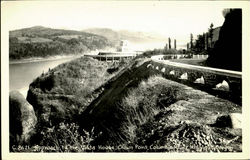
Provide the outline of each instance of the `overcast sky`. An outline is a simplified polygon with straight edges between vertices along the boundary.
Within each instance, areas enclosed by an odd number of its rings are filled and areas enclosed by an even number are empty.
[[[130,1],[125,2],[113,1],[71,1],[73,2],[65,1],[32,1],[26,1],[18,2],[13,1],[4,3],[1,8],[4,9],[3,22],[7,23],[9,30],[11,30],[39,25],[47,27],[80,30],[93,27],[102,27],[111,28],[117,30],[124,29],[136,31],[157,32],[167,37],[171,37],[181,41],[188,41],[190,33],[196,35],[207,31],[210,24],[213,23],[215,27],[220,26],[224,23],[224,18],[222,14],[222,10],[230,6],[229,2],[214,2],[210,1],[200,2],[183,1],[179,2],[175,1],[138,1],[134,2]]]

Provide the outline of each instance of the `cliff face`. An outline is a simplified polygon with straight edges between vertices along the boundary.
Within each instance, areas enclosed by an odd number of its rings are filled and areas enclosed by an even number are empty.
[[[225,15],[225,20],[223,25],[221,28],[218,41],[216,42],[213,50],[209,53],[209,57],[207,61],[207,65],[213,67],[226,69],[240,71],[242,70],[242,10],[240,9],[231,9],[230,12]]]
[[[68,63],[62,64],[52,69],[47,73],[43,74],[32,82],[29,87],[28,95],[27,96],[27,100],[34,108],[38,121],[37,130],[40,132],[46,130],[46,128],[51,127],[57,125],[62,122],[66,122],[68,123],[75,122],[78,116],[93,99],[99,94],[100,90],[96,89],[99,87],[105,82],[110,74],[107,71],[108,65],[103,62],[98,61],[91,58],[87,58],[83,57],[72,61]],[[42,140],[42,135],[37,135],[38,136],[36,139],[38,142]]]
[[[26,101],[22,94],[17,91],[11,91],[9,96],[10,108],[10,116],[9,114],[10,122],[10,146],[12,145],[29,144],[30,140],[32,136],[35,132],[35,127],[37,123],[37,118],[34,111],[33,107]]]

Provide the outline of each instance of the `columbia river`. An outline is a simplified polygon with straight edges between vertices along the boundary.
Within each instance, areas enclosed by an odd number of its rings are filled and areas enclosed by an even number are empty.
[[[78,57],[68,57],[66,58],[52,60],[48,60],[29,62],[19,63],[9,64],[9,89],[10,91],[14,90],[18,90],[21,93],[26,97],[29,86],[29,85],[36,77],[40,76],[44,71],[45,74],[48,70],[53,68],[59,65],[60,64],[67,62],[76,58]]]

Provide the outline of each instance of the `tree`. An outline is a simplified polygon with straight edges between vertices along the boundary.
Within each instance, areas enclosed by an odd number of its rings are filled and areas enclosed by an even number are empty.
[[[198,51],[196,52],[201,52],[205,50],[205,35],[204,34],[202,35],[198,35],[196,40],[195,43],[194,50]]]
[[[172,39],[168,38],[169,44],[169,49],[171,49],[171,40]]]
[[[164,48],[164,51],[168,50],[168,44],[167,42]]]
[[[209,43],[209,48],[212,48],[213,46],[213,30],[214,32],[213,25],[214,27],[213,23],[211,23],[210,28],[208,30],[210,42]]]
[[[191,32],[190,37],[190,49],[194,48],[193,47],[193,34]]]
[[[174,49],[176,49],[176,39],[174,39]]]

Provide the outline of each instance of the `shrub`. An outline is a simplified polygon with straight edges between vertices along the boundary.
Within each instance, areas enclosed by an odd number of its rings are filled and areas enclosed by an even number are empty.
[[[61,122],[58,126],[54,126],[46,129],[46,130],[41,133],[43,135],[43,139],[41,145],[35,145],[30,147],[28,146],[13,146],[12,148],[14,152],[77,152],[94,151],[95,147],[91,145],[92,141],[98,137],[94,135],[94,128],[89,132],[88,132],[83,129],[80,133],[79,128],[78,124],[72,123],[68,124],[62,123]]]

